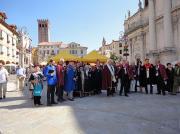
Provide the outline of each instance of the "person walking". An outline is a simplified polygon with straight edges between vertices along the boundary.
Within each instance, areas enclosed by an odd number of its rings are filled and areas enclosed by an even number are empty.
[[[16,72],[17,78],[17,90],[18,90],[22,91],[24,88],[24,84],[26,76],[26,72],[24,68],[23,68],[19,65],[17,68]]]
[[[4,63],[3,61],[0,61],[0,99],[4,98],[5,100],[6,96],[7,87],[8,77],[8,71],[3,67]]]

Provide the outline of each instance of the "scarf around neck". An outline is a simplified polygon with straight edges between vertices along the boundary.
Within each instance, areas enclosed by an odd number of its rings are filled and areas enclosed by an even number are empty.
[[[148,64],[145,64],[145,68],[148,69],[152,68],[152,66],[149,62]]]

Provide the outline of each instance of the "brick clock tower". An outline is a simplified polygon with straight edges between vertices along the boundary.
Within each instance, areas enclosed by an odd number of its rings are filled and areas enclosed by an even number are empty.
[[[49,21],[48,19],[39,19],[37,20],[38,22],[38,43],[45,42],[49,42],[50,40],[50,35],[49,30],[50,26]]]

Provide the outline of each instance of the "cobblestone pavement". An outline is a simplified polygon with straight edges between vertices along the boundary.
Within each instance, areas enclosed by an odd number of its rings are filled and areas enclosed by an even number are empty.
[[[123,96],[107,97],[105,93],[98,96],[93,96],[81,98],[76,98],[74,102],[67,101],[51,107],[44,106],[38,107],[34,107],[31,99],[29,99],[28,92],[27,88],[23,92],[19,92],[11,90],[7,94],[7,98],[3,100],[0,100],[0,130],[2,134],[179,134],[180,130],[180,94],[176,96],[166,95],[167,96],[151,95],[147,95],[138,93],[130,94],[130,97],[127,98]],[[45,90],[44,91],[42,101],[44,104],[46,103]],[[9,85],[9,87],[13,87],[13,85]]]

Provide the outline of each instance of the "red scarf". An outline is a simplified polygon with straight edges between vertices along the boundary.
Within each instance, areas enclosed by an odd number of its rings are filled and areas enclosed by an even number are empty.
[[[148,64],[145,64],[145,68],[147,69],[152,68],[152,66],[149,62]]]

